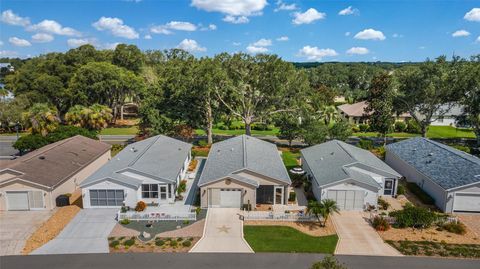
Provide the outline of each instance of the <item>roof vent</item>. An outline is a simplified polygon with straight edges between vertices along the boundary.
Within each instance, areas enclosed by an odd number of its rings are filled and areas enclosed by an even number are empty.
[[[234,151],[234,148],[231,148],[231,151]]]
[[[131,150],[133,152],[137,152],[138,150],[134,147],[132,147]]]
[[[330,155],[334,155],[334,152],[331,152]]]
[[[418,148],[413,148],[413,151],[416,151],[417,149]]]
[[[431,151],[428,155],[429,156],[433,156],[434,155]]]
[[[39,156],[38,158],[41,160],[45,160],[47,158],[44,156]]]

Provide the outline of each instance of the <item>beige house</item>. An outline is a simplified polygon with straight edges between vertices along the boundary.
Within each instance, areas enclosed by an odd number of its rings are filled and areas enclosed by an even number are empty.
[[[213,144],[198,184],[200,188],[201,202],[202,208],[217,207],[221,207],[240,208],[245,205],[249,205],[253,208],[258,204],[266,204],[270,205],[281,204],[286,204],[291,182],[276,145],[250,136],[242,135]]]
[[[338,112],[340,116],[346,120],[351,124],[356,124],[354,125],[363,124],[368,124],[369,113],[366,113],[365,110],[368,105],[366,101],[362,101],[352,104],[344,104],[337,107]],[[412,116],[407,113],[399,115],[395,115],[395,121],[405,121]]]
[[[78,135],[73,137],[56,142],[29,153],[17,159],[7,162],[2,162],[0,168],[0,210],[49,210],[56,207],[56,199],[59,195],[76,192],[79,188],[80,183],[107,162],[111,157],[110,150],[111,146],[102,142]]]

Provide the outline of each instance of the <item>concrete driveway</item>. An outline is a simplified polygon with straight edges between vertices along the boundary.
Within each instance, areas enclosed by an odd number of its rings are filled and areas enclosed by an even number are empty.
[[[238,209],[226,208],[209,208],[207,214],[203,237],[199,241],[189,252],[221,252],[244,253],[253,253],[253,251],[243,237],[243,223],[239,218],[238,214],[242,211]]]
[[[363,212],[351,211],[341,211],[341,214],[334,214],[332,217],[339,239],[335,252],[335,254],[352,255],[390,256],[402,256],[398,251],[383,241],[376,231],[373,229],[367,221],[366,217],[364,217]]]
[[[54,211],[44,210],[46,211],[4,211],[0,212],[0,256],[11,255],[20,255],[27,239],[52,215]]]
[[[108,240],[108,236],[116,224],[115,216],[116,216],[117,209],[82,209],[75,217],[63,230],[57,237],[31,253],[32,254],[62,254],[85,253],[109,253]]]

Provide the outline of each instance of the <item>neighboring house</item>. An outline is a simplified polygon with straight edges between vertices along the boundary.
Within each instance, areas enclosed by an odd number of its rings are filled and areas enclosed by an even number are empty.
[[[128,145],[110,161],[89,177],[81,184],[84,208],[115,208],[123,205],[135,207],[138,201],[158,204],[173,203],[175,199],[176,189],[185,176],[191,157],[191,151],[192,145],[163,135],[158,135],[141,141]]]
[[[369,113],[366,113],[365,110],[368,105],[366,101],[363,101],[352,104],[344,104],[337,107],[338,112],[342,118],[346,119],[350,124],[367,124],[368,122]],[[398,116],[394,116],[396,121],[404,121],[412,117],[408,113],[404,113]]]
[[[339,208],[343,210],[362,210],[368,208],[368,206],[377,206],[377,201],[380,196],[392,196],[396,195],[398,180],[402,176],[370,152],[337,140],[333,140],[328,142],[317,145],[301,150],[301,155],[302,165],[308,178],[311,182],[313,193],[318,201],[329,199],[335,200]]]
[[[471,155],[440,143],[424,138],[412,138],[403,141],[388,145],[386,148],[386,162],[405,177],[407,181],[416,183],[435,200],[435,204],[444,212],[480,212],[480,159]]]
[[[448,106],[450,105],[445,105],[441,106],[439,110],[432,116],[432,120],[433,120],[430,125],[433,126],[451,126],[456,127],[458,119],[463,115],[463,106],[456,104],[450,107]],[[441,116],[439,115],[439,111],[443,112],[446,111],[446,113]]]
[[[244,205],[250,204],[253,208],[258,204],[269,204],[271,205],[287,203],[287,196],[291,182],[276,145],[250,136],[242,135],[213,144],[210,151],[203,171],[199,180],[199,186],[201,190],[201,204],[202,208],[213,207],[223,207],[240,208]]]
[[[102,142],[78,135],[43,147],[11,161],[0,163],[5,167],[0,168],[0,210],[33,210],[52,209],[56,207],[56,198],[60,195],[74,192],[79,190],[79,185],[86,178],[103,165],[111,158],[110,151],[111,146]]]
[[[0,63],[0,69],[3,69],[4,68],[10,72],[14,72],[15,70],[14,66],[9,63]]]

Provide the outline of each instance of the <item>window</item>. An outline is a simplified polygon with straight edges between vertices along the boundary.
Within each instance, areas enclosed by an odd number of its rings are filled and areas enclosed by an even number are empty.
[[[90,190],[90,205],[93,206],[122,206],[124,199],[124,194],[123,190]]]
[[[389,179],[386,179],[384,185],[384,195],[392,195],[393,193],[393,181]]]
[[[158,198],[159,193],[158,192],[158,184],[142,184],[142,198]]]

